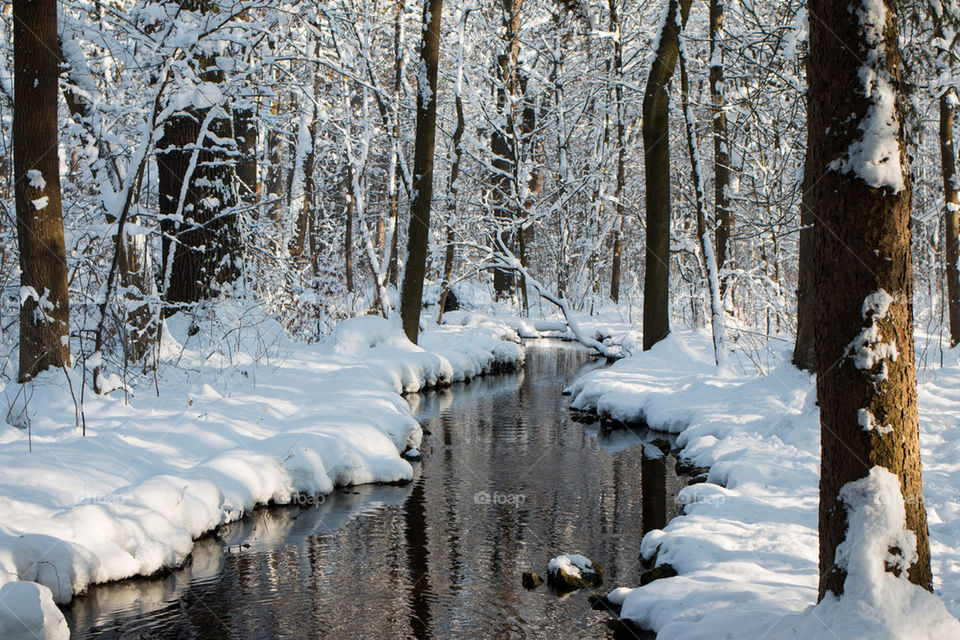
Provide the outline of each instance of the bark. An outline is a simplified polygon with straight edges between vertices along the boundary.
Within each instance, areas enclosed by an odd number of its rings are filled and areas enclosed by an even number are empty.
[[[522,0],[501,0],[506,35],[507,51],[498,57],[498,75],[501,85],[497,89],[497,112],[502,115],[502,125],[495,126],[491,136],[492,165],[494,169],[491,179],[491,192],[495,229],[494,247],[504,244],[513,251],[514,246],[512,228],[514,212],[510,202],[517,163],[517,141],[514,136],[514,123],[512,99],[518,91],[519,82],[518,63],[520,42],[519,37]],[[493,271],[494,296],[498,299],[508,297],[516,285],[515,271],[496,267]]]
[[[671,198],[670,191],[669,103],[668,89],[677,63],[680,33],[689,13],[692,0],[667,0],[667,15],[660,35],[658,48],[650,70],[643,102],[642,134],[644,143],[646,197],[646,224],[647,238],[644,281],[643,349],[648,350],[670,333],[669,311]]]
[[[252,204],[257,201],[259,194],[257,147],[259,132],[255,111],[250,105],[233,110],[234,128],[234,135],[239,153],[239,158],[236,168],[240,197],[245,204]]]
[[[922,492],[914,353],[910,230],[911,192],[909,173],[899,164],[905,162],[899,98],[888,120],[895,130],[879,134],[888,142],[866,162],[858,152],[866,119],[882,107],[875,102],[878,95],[898,95],[902,71],[896,21],[897,2],[887,0],[879,24],[861,23],[879,12],[851,11],[845,3],[817,0],[810,2],[810,56],[808,60],[809,99],[808,118],[810,165],[821,169],[823,175],[811,184],[811,213],[818,222],[815,235],[817,393],[821,419],[820,544],[820,596],[843,593],[846,571],[836,560],[836,551],[847,535],[847,505],[838,498],[842,487],[867,475],[873,467],[885,468],[898,477],[904,499],[907,528],[915,534],[918,559],[906,570],[909,580],[930,590],[932,583],[927,525]],[[889,559],[878,554],[877,561],[892,571]],[[890,549],[890,554],[908,554],[908,550]],[[864,77],[875,78],[869,87],[864,87]]]
[[[442,0],[426,0],[424,4],[423,21],[423,38],[420,49],[421,62],[424,73],[419,74],[417,102],[417,117],[414,162],[414,185],[408,236],[407,258],[401,293],[401,315],[404,331],[412,343],[417,344],[427,255],[429,244],[429,229],[431,206],[433,195],[433,177],[437,108],[437,84],[441,27]]]
[[[940,145],[945,203],[944,217],[945,223],[945,257],[950,340],[951,348],[960,342],[960,273],[958,244],[960,244],[960,190],[958,182],[954,133],[954,114],[957,97],[956,89],[951,87],[940,98]]]
[[[459,190],[458,182],[463,152],[461,145],[465,127],[464,109],[461,95],[462,69],[458,68],[458,76],[456,88],[455,105],[457,117],[457,124],[452,139],[454,158],[451,168],[447,213],[446,236],[446,241],[442,285],[442,291],[439,303],[437,323],[441,324],[449,291],[455,254],[453,225],[457,212],[457,198]],[[461,33],[461,52],[458,60],[462,60],[462,30]]]
[[[235,209],[235,147],[223,147],[234,142],[233,118],[229,105],[224,102],[204,108],[193,107],[174,115],[164,123],[164,133],[157,150],[161,227],[164,233],[163,252],[164,295],[167,302],[180,307],[219,295],[223,285],[236,279],[239,274],[240,242]],[[198,81],[214,84],[223,84],[226,76],[216,65],[215,56],[198,55],[196,63],[200,71]],[[184,9],[205,12],[217,10],[216,4],[208,0],[180,0]]]
[[[699,158],[699,152],[696,142],[692,109],[689,98],[689,85],[686,67],[686,58],[684,47],[680,44],[678,60],[681,77],[681,87],[682,109],[684,116],[687,145],[694,185],[694,197],[696,213],[696,230],[700,247],[704,270],[708,284],[708,295],[711,312],[711,323],[715,360],[715,364],[719,365],[725,362],[725,327],[720,290],[718,266],[714,258],[714,252],[705,213],[705,192]]]
[[[812,187],[817,183],[822,172],[822,167],[812,164],[812,156],[808,151],[801,188],[799,248],[797,300],[797,333],[792,362],[797,368],[813,372],[815,368],[815,346],[816,302],[814,269],[815,249],[815,233],[818,225],[812,212]],[[809,151],[812,140],[808,131],[807,147]]]
[[[15,199],[21,279],[19,366],[18,378],[23,383],[48,368],[69,366],[69,300],[60,186],[58,148],[58,103],[59,47],[57,37],[57,0],[16,0],[13,4],[14,44],[14,107],[13,120]]]
[[[390,204],[390,244],[388,262],[388,279],[393,286],[397,286],[400,272],[399,257],[399,195],[397,186],[398,168],[400,157],[401,100],[403,89],[402,81],[405,70],[406,59],[403,46],[404,32],[404,18],[406,10],[406,0],[397,0],[394,41],[395,66],[394,73],[393,143],[389,168],[388,189]],[[400,178],[404,175],[400,170]]]
[[[724,0],[710,0],[710,45],[711,55],[709,77],[713,117],[714,171],[714,203],[716,226],[717,268],[722,272],[728,258],[730,237],[733,225],[733,217],[728,190],[730,179],[730,153],[724,97],[723,92],[724,74],[722,50],[718,41],[722,33],[723,27]],[[722,278],[720,282],[721,295],[725,294],[728,279]]]
[[[345,216],[344,251],[344,259],[345,275],[347,291],[352,293],[354,289],[353,241],[355,202],[353,168],[348,160],[344,186],[347,197]]]
[[[625,170],[626,158],[623,92],[623,70],[622,37],[616,0],[608,0],[610,19],[610,29],[615,35],[612,63],[612,71],[615,83],[617,154],[617,167],[615,193],[617,223],[614,229],[614,236],[612,245],[610,299],[615,303],[619,302],[620,292],[623,227],[625,223],[625,208],[622,200],[625,183]]]

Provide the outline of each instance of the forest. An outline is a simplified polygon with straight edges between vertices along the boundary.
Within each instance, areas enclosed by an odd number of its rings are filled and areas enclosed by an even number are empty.
[[[0,78],[0,364],[0,638],[438,637],[960,638],[960,246],[960,194],[954,126],[960,101],[960,4],[954,0],[459,0],[10,0],[0,4],[3,56]],[[316,625],[297,627],[292,595],[269,604],[248,594],[262,582],[275,593],[305,583]],[[330,576],[384,583],[367,607],[344,600]],[[301,556],[291,569],[281,559],[293,547]]]

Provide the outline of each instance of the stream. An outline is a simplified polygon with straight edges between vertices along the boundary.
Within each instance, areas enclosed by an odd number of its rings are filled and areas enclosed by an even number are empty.
[[[608,433],[593,425],[575,421],[561,392],[574,378],[602,365],[584,349],[567,343],[536,341],[529,346],[525,365],[516,373],[483,378],[407,398],[426,432],[413,483],[402,486],[354,486],[295,505],[264,508],[197,541],[195,552],[186,567],[159,577],[129,580],[90,588],[65,611],[74,639],[156,638],[171,639],[375,638],[611,638],[610,615],[590,608],[587,589],[560,597],[544,586],[529,591],[520,586],[523,571],[536,571],[545,578],[547,562],[556,554],[580,552],[605,567],[603,594],[612,587],[637,585],[643,569],[637,558],[643,531],[662,526],[676,513],[675,496],[683,482],[668,464],[653,464],[642,455],[642,443],[663,435],[623,430]]]

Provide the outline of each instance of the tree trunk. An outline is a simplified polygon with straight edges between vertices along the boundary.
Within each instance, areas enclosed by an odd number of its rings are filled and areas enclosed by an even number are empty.
[[[465,120],[462,97],[462,77],[463,73],[462,64],[463,56],[464,26],[469,12],[464,12],[460,27],[457,77],[455,87],[455,109],[457,117],[457,123],[452,138],[452,146],[454,157],[452,164],[449,182],[446,233],[446,243],[443,271],[442,288],[438,312],[437,323],[441,324],[449,292],[455,254],[454,242],[455,238],[453,226],[457,212],[457,199],[459,191],[459,174],[463,155],[462,138],[465,131]]]
[[[957,346],[960,341],[960,272],[958,244],[960,240],[960,186],[958,182],[954,136],[954,112],[957,99],[956,88],[950,87],[940,98],[940,145],[945,201],[945,257],[950,340],[951,347]]]
[[[503,243],[509,251],[514,252],[514,236],[513,232],[514,212],[510,202],[517,163],[517,141],[514,135],[513,99],[518,90],[518,70],[520,13],[523,0],[502,0],[503,21],[506,32],[507,51],[499,56],[497,63],[501,86],[497,87],[497,111],[502,117],[502,121],[495,124],[491,137],[492,164],[494,171],[491,177],[491,196],[495,229],[494,234],[494,252]],[[516,285],[516,275],[511,269],[493,268],[494,293],[497,299],[510,297]]]
[[[67,366],[70,360],[69,333],[69,300],[60,186],[58,147],[58,105],[59,49],[57,33],[57,0],[16,0],[13,4],[14,44],[14,110],[13,119],[15,199],[21,274],[20,340],[18,380],[24,382],[50,367]]]
[[[681,95],[689,157],[691,164],[691,171],[694,183],[694,199],[696,211],[696,229],[707,283],[715,361],[717,365],[725,363],[725,327],[722,302],[720,294],[719,269],[714,257],[714,251],[705,212],[705,192],[703,176],[700,166],[699,150],[696,140],[694,126],[695,122],[689,98],[689,85],[686,67],[686,56],[684,47],[680,45],[678,59],[681,76]]]
[[[711,52],[709,76],[713,118],[714,168],[714,204],[716,225],[717,267],[721,272],[726,264],[729,251],[729,244],[733,222],[729,193],[730,153],[723,89],[724,75],[722,50],[718,41],[723,29],[724,0],[710,0],[710,48]],[[721,277],[720,284],[721,295],[726,294],[727,278]]]
[[[644,281],[643,349],[648,350],[670,333],[669,306],[671,201],[670,186],[669,103],[668,87],[676,66],[680,33],[689,13],[691,0],[668,0],[667,13],[660,35],[658,48],[650,70],[643,102],[642,134],[644,143],[646,202],[646,226],[647,238]]]
[[[252,106],[244,106],[233,110],[234,128],[234,136],[238,147],[239,157],[236,168],[240,197],[245,204],[252,204],[256,202],[259,195],[257,145],[259,133],[255,111]]]
[[[437,84],[441,27],[442,0],[425,0],[423,16],[423,38],[420,50],[421,63],[425,72],[418,77],[417,118],[414,163],[414,185],[408,236],[407,260],[403,279],[401,297],[401,314],[404,331],[412,343],[417,344],[427,254],[429,246],[429,229],[431,206],[433,195],[433,176],[437,107]]]
[[[813,202],[812,186],[816,185],[825,167],[812,163],[813,156],[809,151],[812,141],[808,130],[807,146],[808,150],[801,187],[798,272],[797,301],[797,333],[792,362],[800,370],[815,371],[815,332],[817,303],[815,292],[815,234],[819,225],[812,212]]]
[[[909,173],[900,164],[905,161],[899,95],[901,72],[895,2],[888,0],[871,11],[849,9],[845,3],[811,0],[810,35],[808,129],[810,162],[824,173],[811,187],[811,214],[818,221],[815,250],[817,304],[816,335],[817,392],[821,418],[820,543],[820,596],[843,593],[847,567],[836,558],[839,544],[857,545],[858,539],[848,539],[848,507],[840,490],[882,468],[897,476],[905,504],[906,527],[916,535],[917,557],[906,571],[909,580],[930,590],[932,583],[927,525],[922,492],[914,353],[910,230],[911,192]],[[893,548],[879,552],[874,562],[892,572],[890,554],[907,560],[912,550]]]
[[[355,196],[353,186],[354,181],[352,164],[348,161],[344,186],[347,199],[346,207],[344,241],[344,261],[346,284],[347,291],[352,293],[354,289],[353,258],[353,235],[355,204]]]
[[[390,203],[390,224],[389,234],[391,238],[388,260],[388,278],[391,285],[397,286],[400,272],[399,255],[399,192],[397,183],[398,173],[402,178],[403,172],[399,166],[401,146],[401,105],[403,90],[403,76],[405,72],[406,58],[404,51],[406,0],[397,0],[394,41],[395,66],[394,71],[394,92],[393,137],[389,169],[388,192]]]
[[[204,108],[189,107],[184,114],[176,114],[164,123],[164,134],[157,146],[160,209],[164,234],[163,251],[164,293],[167,303],[188,304],[218,296],[222,285],[236,279],[239,274],[240,242],[235,209],[236,147],[233,128],[233,116],[227,102],[223,102]],[[226,75],[216,64],[215,56],[206,54],[196,57],[199,82],[222,85]],[[217,10],[216,3],[209,0],[179,0],[184,10],[211,12]]]
[[[610,19],[610,30],[615,34],[612,64],[612,72],[615,83],[617,154],[617,170],[615,192],[616,211],[617,221],[614,228],[614,236],[612,245],[610,298],[615,303],[619,303],[620,293],[623,227],[625,223],[625,209],[622,198],[625,181],[626,150],[625,145],[625,119],[623,97],[623,72],[622,37],[616,0],[608,0]]]

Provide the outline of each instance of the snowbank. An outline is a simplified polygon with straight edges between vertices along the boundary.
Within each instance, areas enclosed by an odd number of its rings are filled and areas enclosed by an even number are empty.
[[[29,430],[5,425],[0,431],[0,592],[0,637],[14,637],[5,603],[35,601],[23,623],[35,629],[47,624],[49,599],[63,604],[91,584],[144,575],[183,564],[193,549],[193,539],[266,503],[286,503],[302,494],[326,493],[340,485],[411,480],[413,469],[400,454],[421,444],[421,430],[400,393],[459,380],[522,361],[523,352],[515,332],[487,321],[460,327],[441,327],[423,337],[424,348],[410,344],[398,325],[373,316],[344,321],[326,343],[306,345],[289,342],[280,326],[262,317],[251,323],[251,310],[217,308],[217,323],[172,318],[162,340],[162,357],[173,366],[161,365],[158,395],[151,386],[99,397],[87,391],[83,411],[88,436],[81,437],[64,371],[48,372],[27,386],[7,385],[8,422],[29,426]],[[72,371],[74,389],[80,389],[80,377]],[[245,337],[234,328],[246,325]]]
[[[616,599],[622,601],[621,616],[658,633],[658,638],[774,637],[823,638],[834,632],[844,638],[960,638],[960,625],[947,612],[960,615],[960,499],[955,488],[960,480],[960,383],[960,368],[954,353],[952,368],[941,371],[936,393],[921,385],[921,439],[935,578],[942,601],[875,567],[861,567],[847,578],[851,597],[826,599],[817,607],[818,545],[819,418],[813,379],[789,364],[789,353],[782,354],[784,363],[765,376],[745,376],[714,366],[709,335],[692,333],[674,334],[651,350],[586,375],[571,386],[574,408],[596,411],[609,418],[679,434],[677,444],[694,464],[710,467],[708,482],[684,488],[679,498],[685,515],[644,536],[640,550],[646,560],[671,565],[679,574],[630,591],[616,590]],[[880,521],[872,502],[892,499],[883,480],[871,477],[869,488],[849,487],[850,497],[877,545],[898,532],[895,505],[889,510],[894,520]]]

